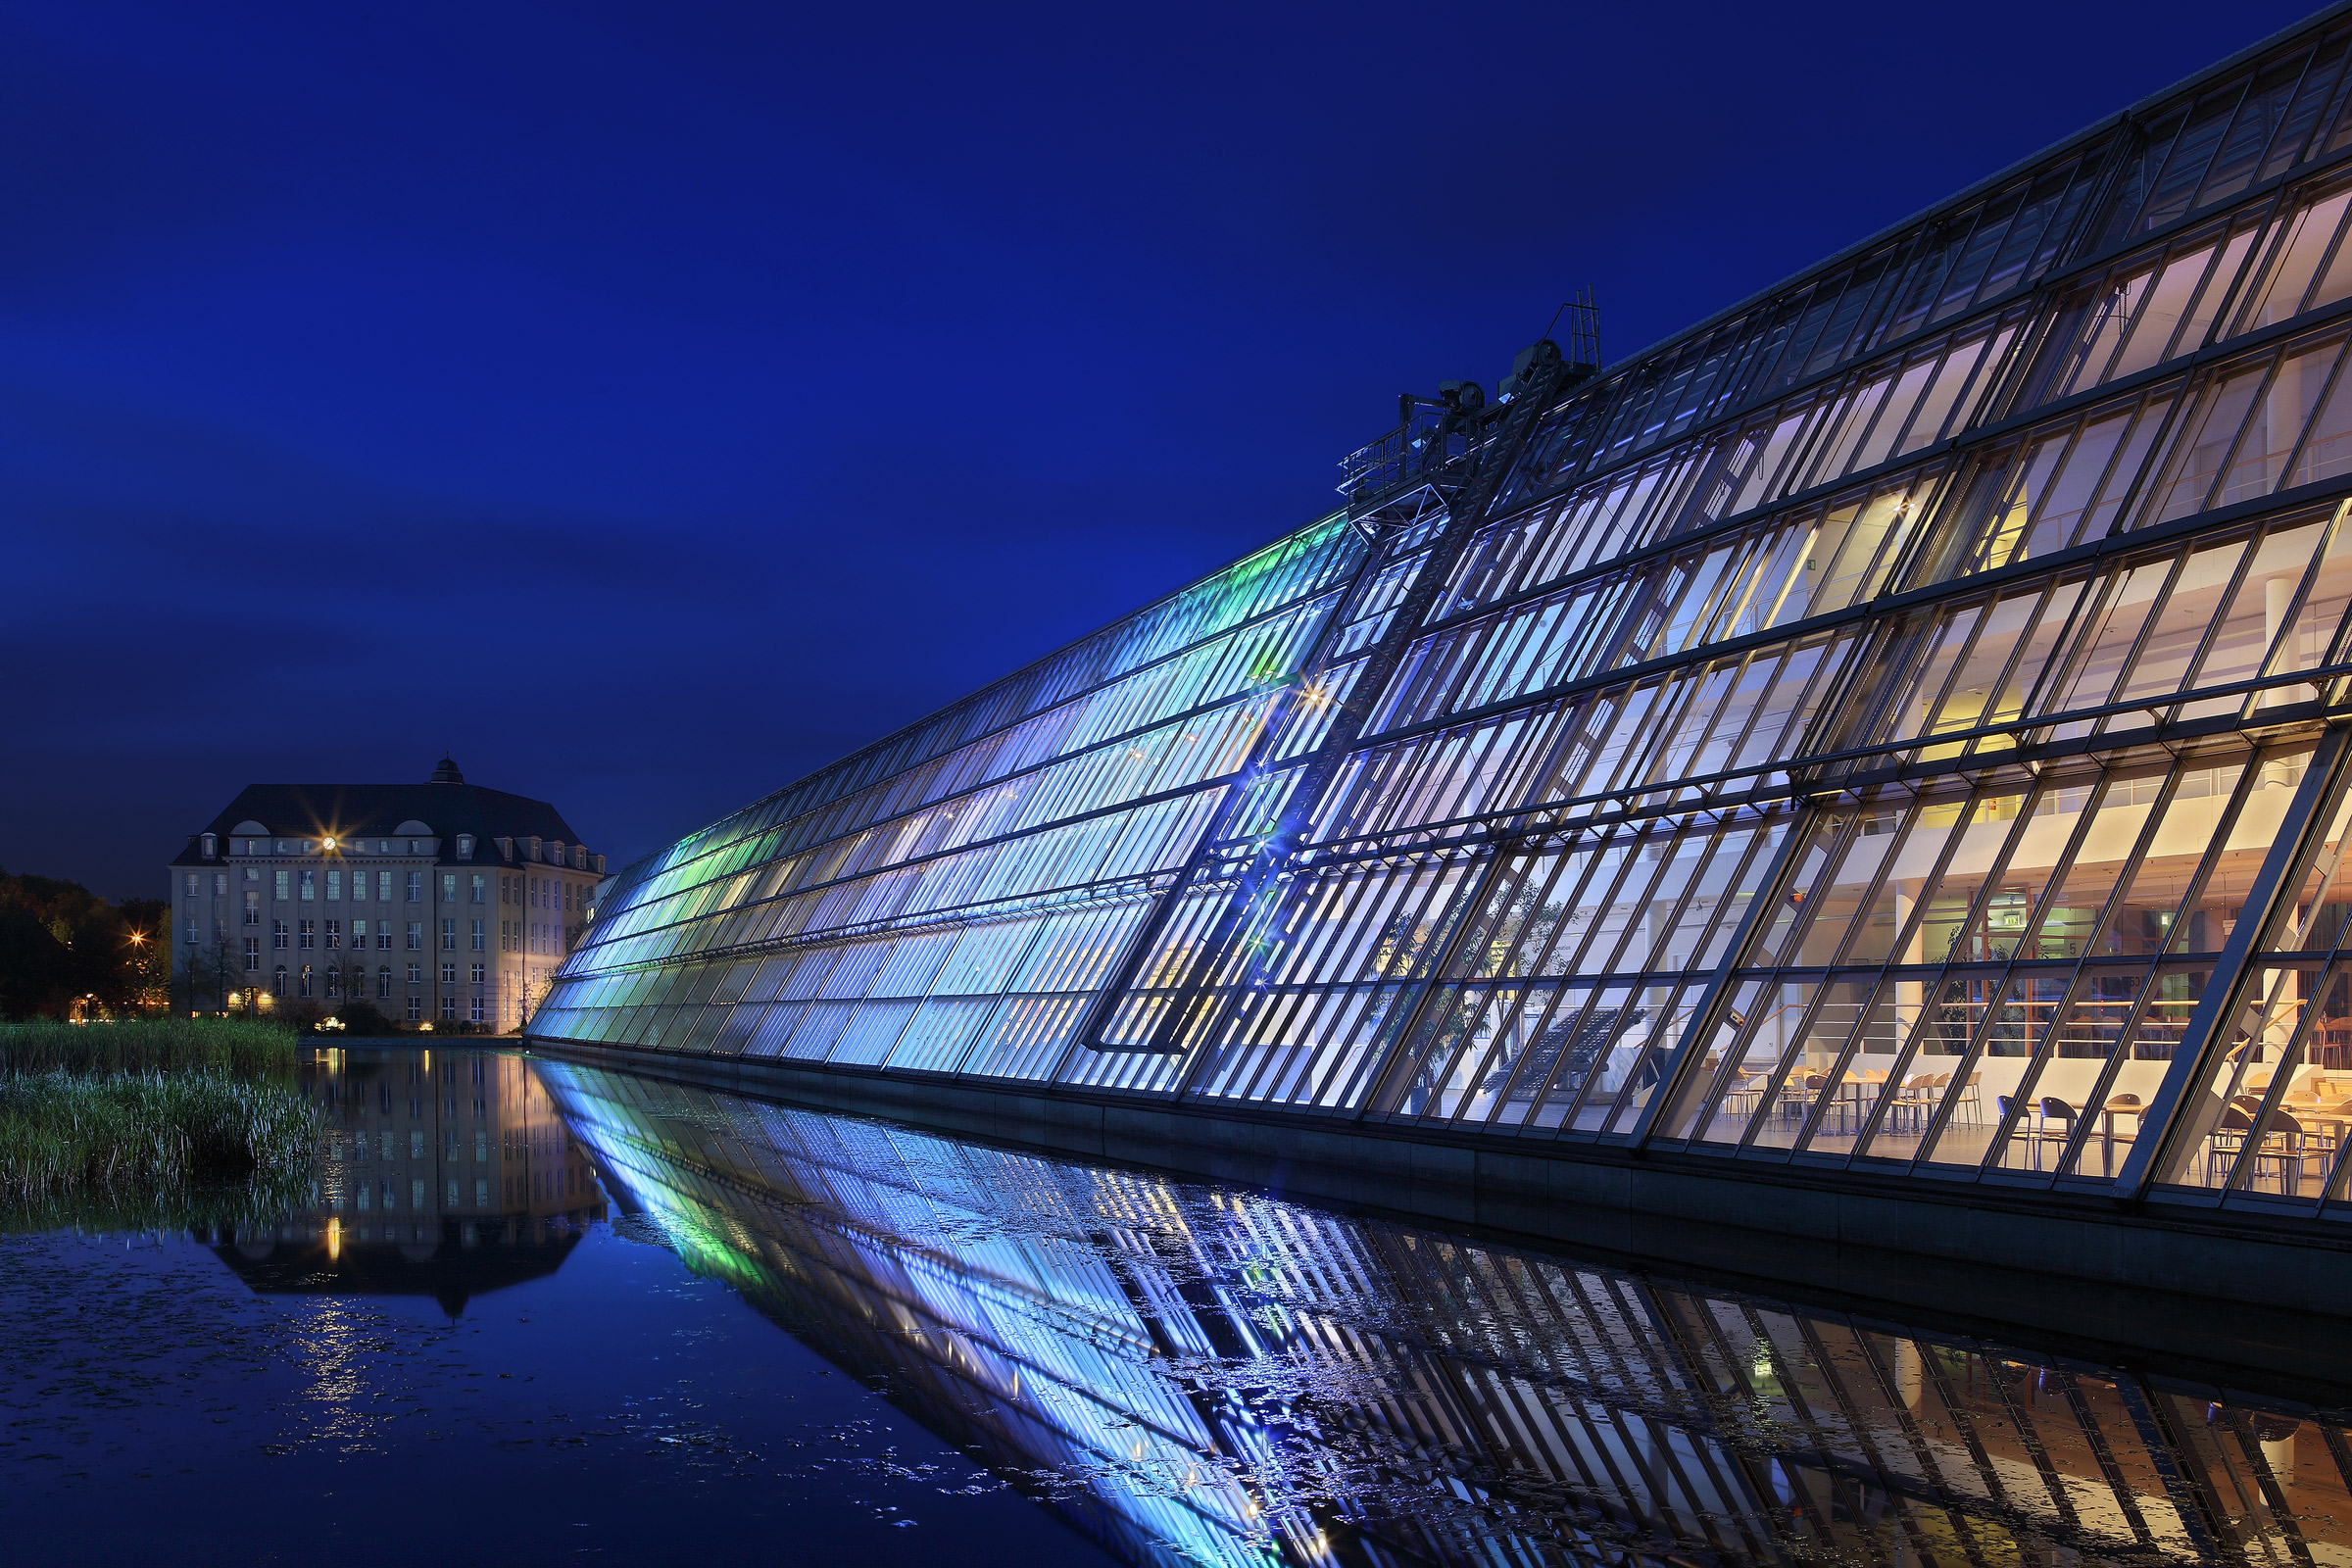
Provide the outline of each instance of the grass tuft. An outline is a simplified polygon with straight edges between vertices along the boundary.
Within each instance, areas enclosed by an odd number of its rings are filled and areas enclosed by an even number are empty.
[[[293,1082],[300,1042],[287,1028],[239,1020],[156,1019],[84,1026],[41,1022],[0,1026],[0,1231],[74,1225],[109,1230],[185,1226],[288,1206],[306,1192],[314,1176],[317,1114]]]
[[[54,1072],[0,1076],[0,1202],[26,1202],[81,1188],[124,1192],[210,1183],[230,1183],[305,1166],[316,1144],[315,1116],[308,1102],[290,1088],[203,1071],[175,1075],[132,1074],[96,1078]]]

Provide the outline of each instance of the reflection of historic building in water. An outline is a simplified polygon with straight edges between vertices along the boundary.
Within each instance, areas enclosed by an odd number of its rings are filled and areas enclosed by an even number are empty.
[[[546,1067],[556,1101],[632,1202],[654,1213],[694,1266],[725,1280],[826,1355],[871,1376],[944,1439],[981,1446],[992,1465],[1066,1476],[1070,1518],[1133,1560],[1167,1564],[1364,1563],[1876,1563],[1966,1568],[2001,1563],[2339,1563],[2352,1556],[2347,1430],[2304,1406],[1724,1291],[1697,1288],[1098,1167],[1087,1167],[592,1069]]]
[[[2065,1268],[2090,1254],[2031,1216],[2083,1211],[2136,1237],[2119,1266],[2152,1280],[2253,1278],[2195,1261],[2228,1237],[2318,1237],[2352,1175],[2352,24],[2339,9],[2057,146],[1615,368],[1538,343],[1491,403],[1455,392],[1349,460],[1342,511],[627,868],[532,1029],[552,1042],[739,1059],[868,1103],[990,1115],[979,1095],[1102,1102],[1351,1137],[1347,1162],[1438,1167],[1397,1142],[1493,1151],[1479,1173],[1523,1205],[1581,1165],[1580,1200],[1662,1213],[1705,1202],[1758,1228],[1831,1234],[1867,1204],[1900,1246],[1966,1250],[1991,1232],[1925,1212],[1953,1194],[2028,1217],[1982,1254]],[[2192,1257],[2113,1201],[2208,1228]],[[2302,1278],[2311,1258],[2280,1253],[2271,1284]]]
[[[454,1312],[466,1297],[558,1268],[584,1225],[605,1215],[604,1198],[586,1154],[570,1140],[530,1064],[514,1055],[460,1048],[429,1051],[322,1049],[303,1070],[304,1085],[321,1117],[318,1183],[311,1209],[222,1241],[221,1254],[258,1289],[435,1295]]]

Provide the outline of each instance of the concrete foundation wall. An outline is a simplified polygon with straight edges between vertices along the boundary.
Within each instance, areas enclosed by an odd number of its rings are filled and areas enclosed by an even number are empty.
[[[1391,1127],[1318,1123],[1277,1113],[1159,1104],[1079,1094],[1017,1092],[774,1061],[687,1056],[535,1041],[530,1048],[551,1056],[1083,1157],[1122,1162],[1325,1202],[1804,1287],[2008,1325],[2031,1326],[2084,1342],[2252,1367],[2352,1388],[2352,1237],[2320,1220],[2251,1223],[2156,1205],[2128,1210],[2110,1200],[1965,1189],[1722,1163],[1700,1157],[1414,1133]]]

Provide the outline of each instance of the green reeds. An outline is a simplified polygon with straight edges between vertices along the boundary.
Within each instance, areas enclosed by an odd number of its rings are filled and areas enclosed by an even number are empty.
[[[243,1078],[289,1077],[297,1059],[301,1040],[291,1029],[271,1023],[234,1019],[157,1018],[80,1025],[45,1020],[0,1026],[0,1074],[67,1073],[89,1076],[204,1071]]]
[[[299,1043],[293,1032],[271,1025],[230,1020],[161,1019],[79,1026],[50,1023],[0,1026],[0,1229],[75,1225],[109,1230],[172,1227],[286,1206],[306,1192],[312,1179],[317,1138],[315,1111],[293,1082]]]
[[[200,1071],[176,1075],[142,1074],[91,1077],[56,1072],[0,1076],[0,1199],[22,1199],[78,1186],[124,1188],[248,1180],[258,1172],[293,1167],[307,1160],[315,1146],[315,1121],[309,1102],[287,1087]]]

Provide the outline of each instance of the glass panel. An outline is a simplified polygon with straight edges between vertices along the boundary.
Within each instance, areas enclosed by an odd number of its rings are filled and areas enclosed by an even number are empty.
[[[2165,521],[2206,509],[2217,478],[2237,449],[2239,437],[2268,377],[2267,364],[2231,374],[2209,389],[2190,417],[2193,434],[2177,446],[2170,478],[2151,504],[2149,514],[2153,521]]]
[[[2299,207],[2285,222],[2276,255],[2240,325],[2248,330],[2290,318],[2305,310],[2312,286],[2335,247],[2347,208],[2352,206],[2352,187],[2346,187]]]

